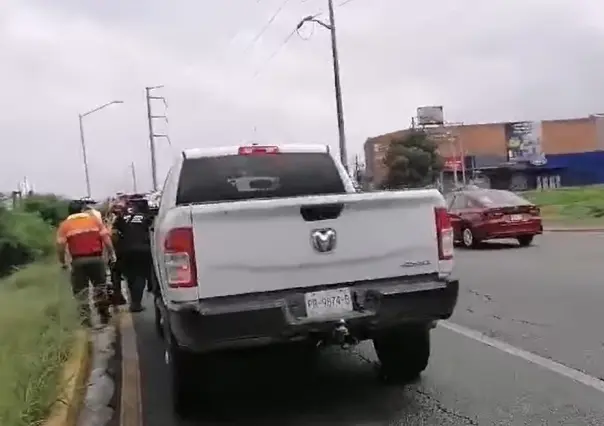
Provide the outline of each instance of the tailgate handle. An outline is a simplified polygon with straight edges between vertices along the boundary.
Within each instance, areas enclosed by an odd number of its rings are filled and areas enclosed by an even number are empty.
[[[300,207],[300,213],[303,218],[306,222],[311,222],[325,220],[335,219],[339,217],[344,207],[343,203],[338,203],[334,204],[313,205],[305,206]]]

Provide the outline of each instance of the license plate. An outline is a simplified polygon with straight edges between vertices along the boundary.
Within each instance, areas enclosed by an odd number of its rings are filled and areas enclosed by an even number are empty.
[[[346,313],[353,311],[353,307],[350,289],[348,288],[342,288],[338,289],[328,290],[305,293],[305,302],[307,317],[311,318],[331,316]]]
[[[510,221],[515,222],[522,221],[523,219],[523,215],[521,214],[514,214],[510,215]]]

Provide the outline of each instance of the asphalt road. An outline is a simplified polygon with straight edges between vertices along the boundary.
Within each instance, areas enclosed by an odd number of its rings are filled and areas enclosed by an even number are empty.
[[[600,378],[604,378],[604,234],[580,233],[549,233],[538,238],[532,247],[518,248],[503,244],[489,244],[480,250],[469,251],[457,250],[456,271],[462,282],[462,291],[456,311],[451,321],[480,331],[488,335]]]
[[[551,370],[547,364],[537,365],[517,356],[440,326],[433,333],[433,353],[429,367],[419,382],[405,387],[386,387],[376,380],[376,358],[370,344],[363,344],[350,351],[334,350],[324,354],[314,374],[298,370],[287,363],[285,357],[266,356],[260,360],[251,355],[231,364],[220,387],[217,383],[210,412],[200,412],[198,418],[182,423],[172,416],[167,397],[167,369],[164,364],[163,347],[153,328],[152,313],[150,309],[135,316],[141,371],[142,398],[145,426],[236,424],[316,425],[321,424],[371,426],[394,425],[604,425],[604,393]],[[537,240],[534,246],[526,248],[492,245],[476,251],[457,250],[457,273],[463,282],[458,309],[451,321],[595,376],[604,377],[604,314],[600,314],[600,306],[604,306],[604,286],[598,261],[604,248],[604,235],[584,234],[548,234]]]

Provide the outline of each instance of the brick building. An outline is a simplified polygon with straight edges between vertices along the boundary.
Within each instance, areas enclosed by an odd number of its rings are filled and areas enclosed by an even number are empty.
[[[539,173],[554,169],[564,169],[562,176],[563,185],[572,185],[604,182],[604,115],[597,114],[582,118],[540,121],[539,132],[539,147],[545,158],[544,164],[535,165],[525,164],[516,165]],[[446,160],[455,159],[459,162],[464,161],[467,169],[479,169],[505,167],[511,161],[510,154],[511,139],[510,129],[522,123],[498,123],[438,126],[426,129],[439,146],[439,151]],[[381,182],[385,173],[383,158],[389,144],[392,140],[405,134],[406,129],[370,138],[366,141],[364,149],[368,179],[375,184]]]

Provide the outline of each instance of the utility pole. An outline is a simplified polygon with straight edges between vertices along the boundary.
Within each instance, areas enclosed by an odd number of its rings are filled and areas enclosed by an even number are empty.
[[[131,170],[132,181],[133,187],[133,192],[136,193],[138,192],[137,188],[137,184],[136,171],[134,162],[132,162],[130,166]]]
[[[467,174],[465,160],[465,151],[463,141],[463,130],[464,122],[445,122],[442,127],[454,128],[454,131],[447,130],[446,133],[448,136],[450,145],[455,157],[460,159],[460,164],[462,176],[462,184],[465,185],[467,184]],[[457,173],[455,177],[457,180]],[[456,167],[456,173],[457,171],[457,165]]]
[[[331,44],[333,65],[334,83],[339,140],[340,159],[347,171],[349,170],[348,163],[344,119],[343,104],[340,77],[339,58],[338,53],[336,31],[335,17],[333,0],[328,0],[329,19],[329,23],[325,23],[317,19],[318,15],[305,17],[297,26],[298,31],[306,22],[314,22],[329,30],[331,37]]]
[[[466,173],[465,151],[463,143],[463,128],[464,124],[463,122],[458,125],[456,129],[458,141],[459,150],[460,150],[462,170],[462,177],[464,185],[466,185],[467,184]]]
[[[357,182],[359,186],[359,187],[363,187],[365,182],[364,175],[365,175],[364,170],[363,164],[361,162],[359,155],[355,155],[354,160],[354,178]]]
[[[151,100],[162,100],[165,106],[167,106],[166,99],[162,96],[152,96],[152,90],[163,88],[163,84],[158,86],[145,87],[146,97],[148,128],[149,145],[151,161],[152,183],[153,191],[157,191],[158,187],[157,168],[156,153],[155,138],[161,137],[166,138],[170,144],[169,136],[166,134],[157,134],[154,132],[153,119],[163,119],[167,121],[167,117],[165,114],[160,116],[153,115],[152,111]]]
[[[335,19],[333,0],[328,0],[330,27],[332,54],[334,78],[334,83],[336,102],[337,116],[339,139],[340,159],[348,171],[348,167],[346,141],[344,123],[344,117],[342,96],[340,78],[339,59],[337,45]]]

